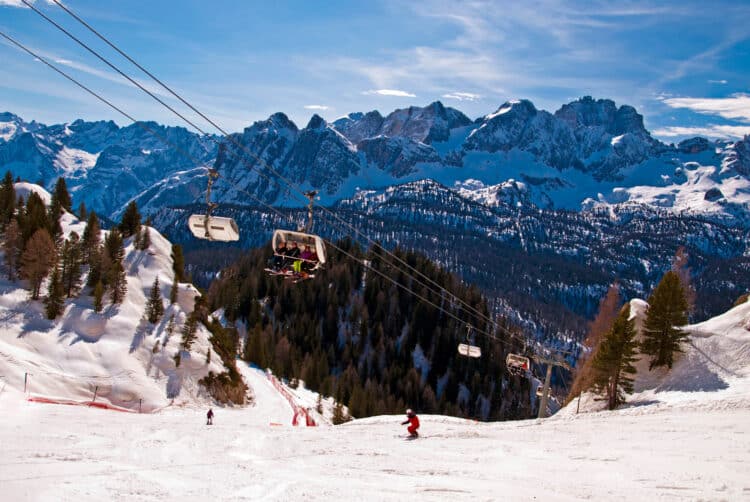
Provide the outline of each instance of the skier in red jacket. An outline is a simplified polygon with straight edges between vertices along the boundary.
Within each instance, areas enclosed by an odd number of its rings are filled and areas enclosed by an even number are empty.
[[[406,409],[407,420],[400,424],[403,425],[410,424],[407,430],[410,434],[410,438],[417,438],[418,434],[417,429],[419,428],[420,424],[419,420],[415,412],[411,409]]]

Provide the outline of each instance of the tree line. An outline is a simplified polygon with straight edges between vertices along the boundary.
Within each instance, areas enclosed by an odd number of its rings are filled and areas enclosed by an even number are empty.
[[[490,316],[486,300],[477,288],[466,284],[422,255],[401,249],[393,250],[400,259],[483,314],[477,317],[448,295],[431,290],[404,273],[403,266],[395,267],[379,245],[365,251],[346,238],[336,244],[356,260],[337,250],[331,250],[325,268],[315,272],[316,278],[297,283],[268,275],[264,270],[272,252],[269,248],[254,249],[223,272],[209,287],[208,302],[211,311],[223,308],[226,319],[246,325],[248,335],[242,350],[242,357],[291,380],[302,379],[310,389],[335,397],[355,417],[402,412],[409,407],[428,413],[438,413],[489,420],[530,417],[532,413],[528,380],[508,374],[504,362],[508,350],[521,351],[518,340],[506,334],[514,328],[501,318],[497,326],[489,326],[484,318]],[[468,323],[477,328],[470,336],[486,356],[479,359],[468,359],[457,354],[457,344],[466,341]],[[405,287],[401,288],[379,274],[390,277]],[[436,305],[453,314],[459,321],[439,309]]]
[[[587,349],[577,363],[571,391],[568,397],[569,401],[587,391],[604,396],[610,411],[626,401],[626,395],[633,392],[633,384],[637,371],[635,364],[640,357],[648,361],[648,371],[661,367],[672,368],[678,353],[682,352],[687,333],[680,328],[688,323],[690,314],[694,310],[696,294],[693,286],[684,248],[679,248],[673,262],[672,269],[665,274],[648,298],[645,318],[639,331],[636,327],[635,313],[631,312],[631,303],[621,304],[618,283],[611,285],[605,297],[601,300],[598,313],[590,325],[587,337],[584,343]]]

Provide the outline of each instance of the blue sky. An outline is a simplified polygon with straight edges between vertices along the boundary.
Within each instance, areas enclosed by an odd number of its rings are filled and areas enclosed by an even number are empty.
[[[563,104],[586,95],[635,106],[645,118],[646,127],[667,143],[695,135],[738,137],[750,133],[750,1],[678,2],[447,1],[442,0],[354,2],[350,1],[132,0],[68,0],[64,3],[228,130],[236,131],[281,110],[302,128],[315,112],[329,121],[353,111],[379,110],[384,114],[399,108],[440,100],[473,118],[493,112],[506,100],[528,98],[539,108],[554,112]],[[0,0],[0,29],[59,65],[137,118],[181,125],[180,120],[129,84],[17,0]],[[0,43],[0,109],[45,123],[108,119],[127,124],[123,118],[4,41]],[[138,73],[49,0],[36,0],[35,5],[134,75]]]

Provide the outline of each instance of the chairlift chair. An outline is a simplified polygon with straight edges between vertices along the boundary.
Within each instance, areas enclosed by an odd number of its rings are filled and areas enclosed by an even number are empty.
[[[468,357],[477,358],[481,357],[481,349],[477,346],[462,343],[458,345],[458,352],[462,355]]]
[[[506,366],[510,373],[516,375],[522,375],[529,371],[531,367],[529,358],[521,355],[509,353],[506,358]]]
[[[239,240],[239,229],[234,219],[227,217],[221,217],[198,214],[192,214],[188,220],[188,226],[195,237],[215,241],[227,242]]]
[[[239,240],[239,229],[236,223],[232,218],[212,216],[211,212],[219,205],[210,201],[211,189],[214,179],[218,178],[218,171],[209,168],[206,195],[206,200],[207,210],[205,214],[194,214],[189,217],[188,222],[188,226],[193,235],[197,238],[215,241],[227,242]]]
[[[477,358],[481,357],[481,350],[479,346],[474,345],[473,336],[471,336],[472,329],[472,325],[467,325],[466,342],[468,343],[462,343],[458,345],[458,353],[464,356],[473,358]]]

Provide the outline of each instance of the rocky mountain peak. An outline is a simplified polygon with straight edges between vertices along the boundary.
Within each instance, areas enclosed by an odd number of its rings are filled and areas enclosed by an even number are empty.
[[[326,128],[327,124],[325,120],[317,114],[314,114],[311,118],[306,128],[312,130],[321,130]]]
[[[586,96],[577,100],[562,106],[554,115],[565,122],[574,130],[593,127],[602,128],[609,134],[616,136],[628,133],[647,133],[643,124],[643,117],[633,107],[626,105],[617,108],[615,102],[609,99],[601,99],[595,100],[590,96]]]

